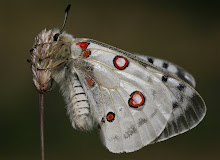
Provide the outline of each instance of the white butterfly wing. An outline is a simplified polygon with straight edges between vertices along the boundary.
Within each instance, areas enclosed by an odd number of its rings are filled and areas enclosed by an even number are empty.
[[[189,130],[196,126],[202,119],[205,115],[206,109],[204,102],[198,93],[190,85],[168,71],[157,66],[152,64],[148,59],[140,58],[132,54],[93,40],[83,39],[79,39],[78,43],[72,46],[80,45],[82,52],[79,50],[80,57],[71,60],[69,64],[64,69],[60,75],[56,80],[59,83],[63,76],[65,80],[61,83],[61,90],[64,94],[71,120],[74,128],[85,130],[90,130],[97,122],[102,135],[102,140],[104,144],[110,151],[115,153],[130,152],[137,150],[146,145],[164,140]]]
[[[140,64],[123,54],[109,47],[103,47],[99,44],[95,44],[95,41],[81,40],[89,44],[87,48],[90,52],[90,56],[85,56],[82,54],[83,59],[78,59],[75,63],[76,72],[86,91],[91,106],[90,107],[94,112],[94,116],[101,128],[103,142],[110,151],[115,153],[126,152],[131,152],[139,149],[144,146],[149,144],[159,136],[165,128],[172,112],[172,100],[169,91],[160,78],[157,78],[152,72],[145,68]],[[92,81],[94,85],[88,84],[88,79]],[[114,60],[118,57],[118,61]]]

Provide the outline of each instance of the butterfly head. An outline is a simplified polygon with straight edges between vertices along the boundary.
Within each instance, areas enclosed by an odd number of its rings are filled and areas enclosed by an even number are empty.
[[[52,30],[48,30],[48,32],[45,28],[41,33],[39,33],[35,40],[33,47],[30,51],[31,53],[31,60],[30,60],[32,72],[33,72],[33,81],[36,88],[40,93],[44,93],[52,89],[52,80],[51,75],[53,71],[54,70],[62,66],[63,66],[63,64],[67,63],[70,57],[71,49],[71,43],[73,39],[73,37],[65,32],[61,33],[56,29]]]

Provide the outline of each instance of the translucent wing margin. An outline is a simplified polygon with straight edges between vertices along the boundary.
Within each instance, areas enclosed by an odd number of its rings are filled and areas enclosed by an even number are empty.
[[[170,118],[164,131],[163,132],[154,142],[157,142],[165,140],[174,136],[185,132],[193,128],[202,120],[205,115],[206,111],[205,103],[204,102],[198,93],[189,85],[188,84],[173,77],[168,77],[167,81],[165,84],[169,89],[172,100],[173,110]],[[164,76],[160,73],[156,73],[157,77],[161,77]]]
[[[196,88],[195,87],[195,80],[193,76],[189,73],[180,67],[170,62],[160,59],[154,57],[135,54],[135,55],[148,62],[153,64],[170,73],[178,77],[178,78],[170,76],[165,84],[169,89],[173,102],[173,111],[165,129],[163,132],[153,143],[165,140],[174,136],[185,132],[193,128],[202,120],[205,115],[206,111],[205,103],[204,102],[200,96],[192,87]],[[159,78],[163,77],[163,74],[159,71],[154,70],[155,75]],[[191,86],[187,85],[186,83],[190,84]],[[180,81],[183,80],[184,82]]]

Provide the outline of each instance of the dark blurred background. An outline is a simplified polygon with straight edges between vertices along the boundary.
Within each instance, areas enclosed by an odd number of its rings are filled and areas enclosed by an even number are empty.
[[[173,62],[181,66],[193,74],[197,81],[197,90],[205,100],[208,110],[204,120],[194,129],[184,134],[160,143],[148,146],[136,152],[127,154],[112,154],[101,143],[97,130],[85,133],[76,131],[72,128],[67,115],[63,98],[57,87],[51,92],[45,95],[45,144],[46,160],[74,160],[78,159],[115,160],[152,159],[157,160],[165,159],[194,160],[215,160],[220,159],[220,96],[219,92],[220,74],[219,66],[220,56],[220,0],[198,1],[180,1],[176,2],[160,1],[128,1],[96,1],[44,0],[28,1],[20,0],[18,1],[1,1],[0,12],[1,22],[0,31],[1,65],[0,70],[1,76],[0,81],[1,85],[0,130],[0,160],[40,160],[40,134],[39,115],[38,94],[33,85],[30,65],[25,60],[30,57],[29,51],[32,47],[35,37],[42,29],[61,28],[63,23],[65,7],[70,3],[72,4],[65,30],[77,37],[94,39],[117,47],[127,51],[135,52],[162,58]]]

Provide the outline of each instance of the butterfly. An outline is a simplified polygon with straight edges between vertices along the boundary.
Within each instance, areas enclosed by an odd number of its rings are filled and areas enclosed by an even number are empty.
[[[143,147],[150,144],[162,141],[185,132],[195,127],[203,118],[206,112],[206,107],[204,101],[195,89],[195,80],[192,75],[180,67],[170,62],[149,56],[140,55],[128,52],[92,39],[80,38],[73,38],[73,36],[63,31],[70,6],[68,6],[65,12],[65,19],[63,27],[60,31],[58,29],[50,30],[43,30],[36,38],[31,53],[31,67],[33,74],[33,82],[37,89],[41,93],[45,93],[50,90],[55,82],[59,84],[61,92],[64,97],[67,107],[67,111],[70,117],[73,128],[80,130],[90,130],[98,126],[102,141],[108,150],[114,153],[131,152],[138,150]]]

